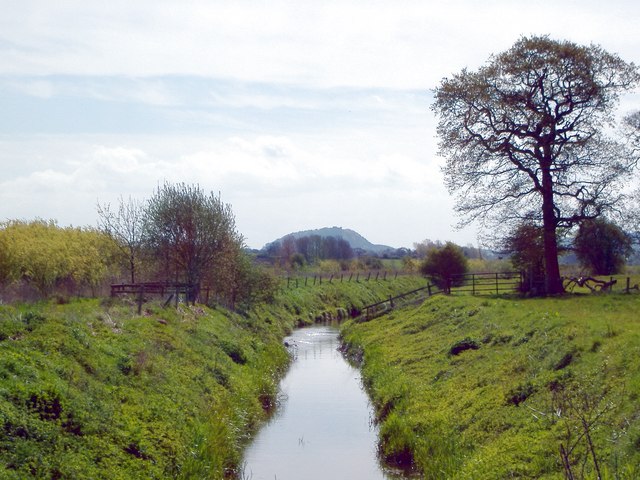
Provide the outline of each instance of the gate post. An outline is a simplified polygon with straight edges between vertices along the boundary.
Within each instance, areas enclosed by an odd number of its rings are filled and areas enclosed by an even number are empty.
[[[144,289],[144,285],[142,284],[141,283],[139,288],[138,303],[138,307],[137,312],[139,316],[141,314],[143,299]]]

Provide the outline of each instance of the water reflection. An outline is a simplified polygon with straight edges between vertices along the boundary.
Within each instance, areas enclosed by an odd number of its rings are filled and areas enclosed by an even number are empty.
[[[380,467],[376,454],[376,431],[373,425],[371,408],[367,397],[361,386],[359,371],[348,364],[337,349],[339,345],[337,328],[329,326],[315,326],[297,330],[287,340],[296,357],[281,386],[283,401],[278,413],[258,434],[246,452],[245,458],[244,479],[259,480],[329,480],[370,480],[391,478]]]

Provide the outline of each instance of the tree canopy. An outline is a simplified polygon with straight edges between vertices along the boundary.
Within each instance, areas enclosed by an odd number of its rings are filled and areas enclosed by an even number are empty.
[[[455,277],[467,273],[468,269],[468,262],[461,248],[451,242],[447,242],[443,247],[430,249],[421,267],[421,272],[425,275],[429,276],[440,288],[446,289],[459,283]]]
[[[574,242],[575,252],[582,265],[596,275],[612,275],[620,272],[624,266],[626,258],[632,253],[630,237],[618,226],[604,219],[584,221],[580,226]]]
[[[523,223],[516,228],[505,240],[504,249],[510,254],[512,263],[515,268],[535,278],[539,278],[544,276],[544,258],[543,233],[542,228],[537,225],[530,223]]]
[[[173,184],[165,183],[148,202],[145,213],[145,237],[150,249],[165,262],[165,275],[178,281],[182,281],[190,285],[198,286],[207,272],[215,266],[222,270],[231,260],[224,255],[229,252],[235,258],[235,253],[239,251],[242,243],[242,237],[235,229],[235,220],[230,205],[223,203],[220,198],[212,194],[206,194],[197,186],[182,184]]]
[[[619,184],[626,180],[637,162],[637,152],[608,135],[605,130],[614,124],[612,113],[620,94],[633,89],[640,80],[639,68],[594,45],[582,46],[566,41],[556,41],[544,36],[519,39],[510,50],[491,57],[487,64],[476,71],[464,70],[450,78],[445,78],[435,92],[434,110],[439,117],[438,130],[441,154],[447,159],[443,170],[448,190],[457,196],[456,210],[461,216],[461,226],[478,219],[484,227],[500,233],[524,221],[542,225],[545,260],[545,283],[547,294],[563,292],[559,270],[556,228],[569,228],[587,219],[593,219],[615,207],[621,196]]]
[[[93,292],[109,274],[118,247],[110,238],[99,231],[88,228],[60,227],[55,221],[34,220],[29,222],[14,220],[0,223],[0,290],[11,285],[20,290],[20,283],[25,287],[32,287],[44,297],[54,292],[76,292],[87,289]]]

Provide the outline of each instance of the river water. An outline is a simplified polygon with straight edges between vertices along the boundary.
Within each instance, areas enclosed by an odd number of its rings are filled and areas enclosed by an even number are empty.
[[[373,423],[373,413],[367,396],[362,387],[359,371],[348,364],[338,350],[339,344],[337,328],[330,326],[314,326],[297,330],[286,339],[296,357],[281,385],[281,403],[277,412],[271,420],[256,436],[245,453],[243,480],[369,480],[397,478],[383,471],[376,455],[376,429]]]

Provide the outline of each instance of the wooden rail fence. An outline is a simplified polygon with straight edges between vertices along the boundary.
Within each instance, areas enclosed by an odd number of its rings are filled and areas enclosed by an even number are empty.
[[[299,276],[292,276],[289,274],[286,276],[287,288],[294,288],[321,285],[324,283],[342,282],[349,282],[374,281],[396,279],[400,276],[415,275],[417,274],[394,271],[369,271],[367,272],[354,272],[302,274]]]
[[[209,297],[209,288],[202,289],[195,285],[184,283],[154,282],[144,282],[140,283],[111,284],[111,297],[128,294],[137,296],[138,314],[141,313],[142,306],[147,295],[156,295],[162,297],[167,296],[164,305],[167,306],[174,300],[176,305],[178,304],[181,294],[187,303],[190,299],[195,302],[195,297],[200,296],[205,303],[208,303]]]
[[[471,293],[472,295],[493,294],[499,295],[502,293],[513,293],[519,290],[523,281],[523,276],[522,272],[511,271],[509,272],[492,272],[474,273],[451,276],[448,282],[447,290],[451,291]]]
[[[426,293],[428,297],[438,294],[465,293],[470,293],[473,295],[484,295],[493,294],[497,295],[517,292],[521,285],[523,278],[521,272],[488,272],[486,273],[476,273],[453,276],[444,282],[446,287],[442,289],[434,285],[429,284],[425,287],[417,289],[368,305],[364,306],[362,310],[365,320],[368,320],[382,311],[386,311],[394,308],[396,303],[418,293],[422,292]]]
[[[435,286],[428,284],[427,286],[412,290],[408,292],[395,296],[390,296],[386,299],[363,307],[365,319],[368,320],[382,309],[387,310],[387,304],[389,309],[393,309],[398,301],[407,299],[408,297],[413,296],[421,292],[426,292],[429,297],[436,294],[444,293],[444,291],[439,289]]]

